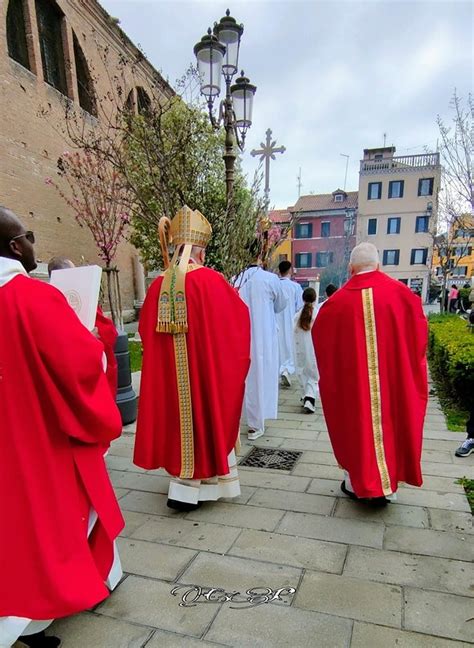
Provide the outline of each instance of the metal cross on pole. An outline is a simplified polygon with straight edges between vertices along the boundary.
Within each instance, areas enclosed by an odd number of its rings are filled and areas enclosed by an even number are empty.
[[[270,159],[275,160],[275,153],[279,153],[283,154],[287,149],[283,146],[276,147],[276,141],[271,139],[272,133],[271,129],[266,130],[266,142],[260,144],[261,149],[251,151],[252,157],[260,156],[260,161],[265,161],[265,187],[264,191],[265,195],[265,211],[267,214],[269,208],[270,178]]]

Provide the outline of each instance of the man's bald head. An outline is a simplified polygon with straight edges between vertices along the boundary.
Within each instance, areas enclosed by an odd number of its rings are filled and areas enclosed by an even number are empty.
[[[51,259],[48,264],[48,274],[50,278],[52,271],[57,270],[74,268],[75,264],[69,259],[65,257],[58,256]]]
[[[379,266],[379,257],[377,248],[372,243],[364,242],[356,246],[351,253],[349,267],[352,275],[357,273],[377,270]]]
[[[22,264],[27,272],[34,270],[37,266],[35,259],[33,244],[29,239],[27,232],[18,218],[12,211],[0,205],[0,256],[18,261]]]

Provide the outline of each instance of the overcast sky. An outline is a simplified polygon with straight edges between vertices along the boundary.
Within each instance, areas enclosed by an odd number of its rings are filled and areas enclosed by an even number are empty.
[[[357,190],[359,163],[364,148],[383,146],[385,132],[387,145],[396,145],[398,155],[422,153],[425,145],[436,151],[437,136],[436,115],[440,113],[449,119],[449,100],[455,86],[462,97],[472,89],[473,3],[455,0],[365,0],[300,1],[296,0],[248,1],[154,0],[100,0],[105,9],[120,20],[121,26],[136,44],[140,44],[150,61],[173,85],[194,58],[193,47],[209,27],[223,16],[228,5],[235,19],[244,24],[239,65],[256,86],[253,125],[248,134],[243,160],[244,170],[252,177],[258,163],[249,153],[264,140],[266,128],[271,128],[275,139],[288,150],[271,163],[271,204],[280,209],[295,203],[298,195],[297,176],[301,166],[302,194],[331,192],[344,184],[346,161],[340,154],[350,155],[346,190]]]

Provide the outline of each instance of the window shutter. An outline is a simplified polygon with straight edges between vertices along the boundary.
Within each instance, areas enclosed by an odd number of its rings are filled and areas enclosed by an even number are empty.
[[[394,263],[395,265],[399,265],[399,262],[400,250],[396,250],[395,252],[395,256]]]
[[[422,263],[425,264],[426,264],[427,260],[428,249],[427,251],[426,247],[423,251],[423,259]]]
[[[62,27],[63,13],[49,0],[36,0],[36,10],[42,61],[45,81],[65,95],[67,94],[64,53],[62,39]]]
[[[400,233],[401,223],[401,218],[397,218],[396,223],[396,233],[398,234]]]
[[[410,262],[412,266],[414,264],[415,256],[415,251],[416,253],[415,249],[412,249],[411,252],[411,260]]]
[[[383,265],[387,265],[387,250],[384,250],[383,253]]]
[[[23,4],[23,0],[9,0],[6,20],[7,36],[8,55],[24,67],[30,70],[27,42],[25,20]]]

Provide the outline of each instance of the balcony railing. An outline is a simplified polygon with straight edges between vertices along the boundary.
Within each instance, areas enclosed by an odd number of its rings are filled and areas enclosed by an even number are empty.
[[[389,170],[397,170],[412,169],[426,167],[435,167],[440,165],[440,157],[439,153],[428,153],[426,154],[404,156],[400,156],[378,160],[361,160],[360,167],[361,172],[377,172]]]

